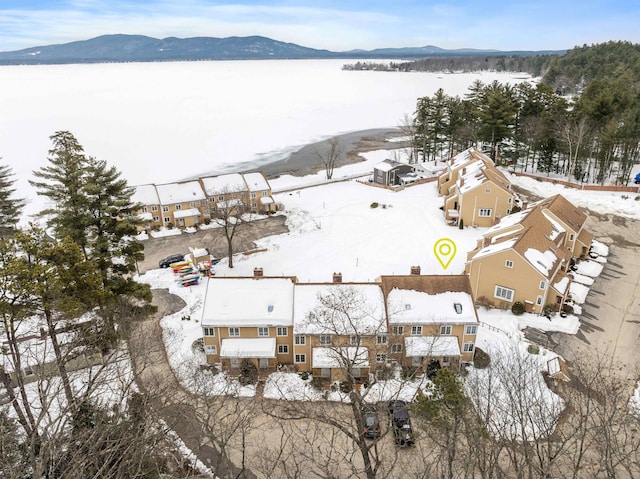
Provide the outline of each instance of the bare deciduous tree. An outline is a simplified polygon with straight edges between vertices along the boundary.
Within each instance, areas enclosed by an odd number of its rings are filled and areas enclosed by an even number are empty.
[[[327,148],[323,148],[323,151],[316,149],[316,153],[325,171],[326,180],[332,179],[333,173],[339,158],[342,153],[342,148],[338,137],[333,137],[327,141]]]

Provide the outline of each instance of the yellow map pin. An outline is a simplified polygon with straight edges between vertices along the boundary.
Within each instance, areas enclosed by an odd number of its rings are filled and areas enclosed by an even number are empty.
[[[456,254],[457,250],[455,242],[448,238],[440,238],[434,245],[434,253],[438,261],[445,270],[446,270],[452,261]]]

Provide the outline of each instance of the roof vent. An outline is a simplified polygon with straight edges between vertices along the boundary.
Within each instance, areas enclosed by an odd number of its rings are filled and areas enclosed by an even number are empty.
[[[462,307],[461,303],[454,303],[454,307],[457,314],[462,314]]]

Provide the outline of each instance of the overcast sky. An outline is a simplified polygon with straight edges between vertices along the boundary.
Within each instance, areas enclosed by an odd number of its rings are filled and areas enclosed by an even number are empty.
[[[449,1],[413,0],[248,0],[241,2],[205,0],[0,0],[0,52],[30,47],[87,39],[104,34],[122,33],[147,35],[157,38],[203,36],[219,37],[260,35],[309,47],[339,51],[357,49],[434,45],[444,48],[473,48],[511,50],[567,49],[577,45],[599,43],[609,40],[627,40],[640,44],[640,2],[636,0],[498,0],[492,1],[458,0]]]

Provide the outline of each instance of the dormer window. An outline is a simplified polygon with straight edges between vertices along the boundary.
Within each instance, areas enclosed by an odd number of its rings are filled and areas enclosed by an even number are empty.
[[[462,307],[461,303],[454,303],[454,308],[457,314],[462,314]]]
[[[405,310],[411,310],[411,304],[405,304],[404,306]]]
[[[272,313],[274,309],[274,305],[268,305],[268,313]]]

